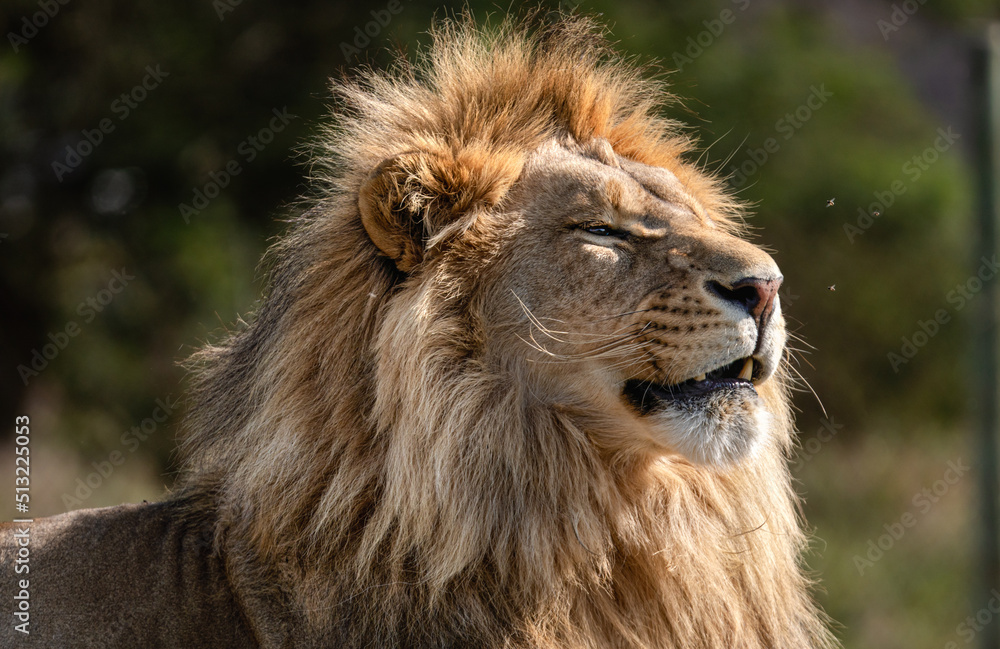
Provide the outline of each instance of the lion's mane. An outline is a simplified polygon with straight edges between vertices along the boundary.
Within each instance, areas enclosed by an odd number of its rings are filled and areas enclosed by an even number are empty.
[[[537,30],[509,24],[488,30],[459,19],[435,28],[433,45],[417,61],[337,85],[336,126],[326,133],[314,175],[325,190],[274,249],[269,293],[250,324],[223,343],[197,354],[181,488],[217,509],[217,540],[238,580],[250,587],[280,594],[319,636],[344,647],[814,647],[831,643],[798,559],[805,543],[785,461],[793,429],[781,387],[770,437],[754,460],[723,469],[696,466],[678,457],[654,457],[644,449],[608,451],[595,442],[617,424],[592,403],[541,404],[531,398],[516,361],[506,372],[491,371],[474,354],[482,342],[468,297],[476,269],[443,260],[432,272],[404,272],[450,236],[473,242],[485,262],[504,233],[491,226],[490,210],[516,182],[527,155],[552,136],[568,134],[578,141],[604,137],[622,156],[671,169],[714,213],[736,215],[737,207],[714,179],[681,160],[691,146],[676,124],[655,113],[668,96],[638,68],[614,53],[589,21],[575,18]],[[362,225],[357,199],[361,187],[382,161],[414,151],[433,153],[398,183],[425,221],[414,225],[427,247],[400,249],[398,265],[378,250]]]

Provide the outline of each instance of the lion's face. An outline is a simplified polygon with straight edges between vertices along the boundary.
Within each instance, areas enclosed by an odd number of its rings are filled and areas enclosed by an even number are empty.
[[[506,239],[491,285],[492,300],[508,306],[495,311],[496,343],[505,347],[500,356],[519,346],[535,369],[542,398],[592,398],[595,405],[613,403],[621,405],[632,425],[625,428],[701,464],[723,464],[748,456],[768,428],[769,417],[764,397],[784,349],[785,333],[777,293],[782,277],[776,264],[765,252],[727,232],[669,170],[629,161],[615,154],[605,141],[585,146],[549,144],[533,155],[504,205],[516,233]],[[511,309],[518,314],[511,328]]]

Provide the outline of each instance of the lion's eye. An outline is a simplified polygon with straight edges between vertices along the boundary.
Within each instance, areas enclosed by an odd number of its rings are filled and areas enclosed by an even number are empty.
[[[584,231],[597,236],[606,237],[623,237],[625,233],[623,231],[604,223],[584,223],[579,227]]]

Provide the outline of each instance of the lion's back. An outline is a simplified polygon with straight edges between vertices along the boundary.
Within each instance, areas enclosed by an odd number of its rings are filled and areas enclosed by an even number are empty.
[[[22,621],[12,616],[0,627],[0,647],[41,646],[54,648],[181,647],[241,648],[258,646],[230,588],[222,560],[212,552],[211,525],[188,516],[182,503],[169,502],[152,504],[128,505],[69,513],[24,524],[0,524],[0,561],[5,602],[17,609],[27,602],[29,636],[16,629]]]

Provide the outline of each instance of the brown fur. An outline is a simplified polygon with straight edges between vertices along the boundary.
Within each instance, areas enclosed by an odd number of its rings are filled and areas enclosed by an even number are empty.
[[[675,125],[654,114],[664,97],[660,87],[615,55],[584,20],[570,20],[534,37],[511,25],[485,34],[467,24],[447,24],[436,31],[434,44],[415,69],[407,66],[336,88],[345,104],[318,173],[330,192],[278,249],[274,289],[257,322],[226,346],[205,352],[187,452],[191,486],[216,492],[223,524],[220,544],[239,538],[247,561],[279,566],[315,628],[346,646],[803,647],[829,644],[797,560],[803,543],[783,455],[790,443],[791,426],[781,386],[768,382],[773,428],[757,460],[719,470],[652,453],[646,445],[626,438],[616,405],[541,397],[523,345],[496,346],[489,281],[504,247],[505,209],[532,153],[554,138],[609,144],[593,157],[620,157],[667,169],[716,221],[728,226],[739,211],[714,181],[680,159],[689,146]]]
[[[96,649],[181,648],[245,649],[256,645],[267,625],[257,619],[251,624],[228,578],[223,559],[212,551],[214,527],[211,509],[180,498],[162,503],[121,506],[72,512],[27,523],[0,523],[0,592],[12,608],[0,630],[0,647],[42,647],[46,649]],[[26,613],[28,617],[14,618],[13,610]]]
[[[216,546],[258,639],[264,646],[556,648],[830,647],[834,644],[809,596],[799,557],[804,544],[785,460],[793,429],[781,373],[768,365],[756,399],[719,403],[706,417],[684,424],[642,416],[621,397],[627,379],[675,383],[729,361],[726,350],[744,343],[749,327],[702,287],[778,271],[766,255],[738,238],[741,211],[716,180],[683,160],[691,143],[656,112],[667,98],[661,87],[613,52],[588,21],[574,17],[534,32],[511,23],[490,31],[459,20],[439,26],[421,62],[340,85],[337,126],[326,134],[315,178],[327,190],[276,249],[270,293],[253,322],[227,342],[199,353],[181,494],[211,504]],[[584,216],[637,233],[619,244],[588,232]],[[779,314],[760,354],[778,359],[784,337]]]

